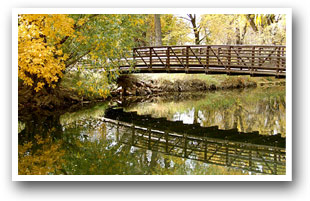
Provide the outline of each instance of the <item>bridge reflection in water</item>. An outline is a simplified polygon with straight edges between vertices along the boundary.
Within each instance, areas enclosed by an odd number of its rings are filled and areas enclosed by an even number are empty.
[[[286,152],[284,147],[276,146],[268,146],[242,142],[233,141],[225,139],[221,139],[206,137],[207,134],[200,136],[162,131],[139,126],[133,124],[102,117],[101,120],[111,124],[116,129],[117,141],[124,144],[161,153],[168,155],[194,160],[201,161],[207,163],[244,170],[249,172],[265,174],[278,175],[286,174]],[[119,133],[123,133],[122,137]]]

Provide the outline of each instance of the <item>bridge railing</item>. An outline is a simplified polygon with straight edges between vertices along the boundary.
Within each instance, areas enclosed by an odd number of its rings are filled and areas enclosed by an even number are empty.
[[[171,46],[149,47],[144,47],[134,48],[132,58],[124,58],[120,63],[120,70],[125,71],[129,70],[131,66],[139,72],[174,72],[197,73],[216,73],[237,74],[266,75],[285,76],[286,68],[286,46],[273,46],[251,45],[197,45],[195,46]]]

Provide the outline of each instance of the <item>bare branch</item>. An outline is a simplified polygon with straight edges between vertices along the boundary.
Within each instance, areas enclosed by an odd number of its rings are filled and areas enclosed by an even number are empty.
[[[186,20],[188,21],[192,21],[190,19],[180,16],[178,17]]]
[[[69,63],[65,65],[68,67],[69,67],[69,66],[74,64],[79,61],[82,57],[86,56],[87,54],[91,52],[92,49],[90,49],[83,54],[72,61]]]

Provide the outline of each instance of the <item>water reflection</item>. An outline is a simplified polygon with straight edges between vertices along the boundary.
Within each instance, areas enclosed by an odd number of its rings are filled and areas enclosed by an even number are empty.
[[[150,150],[156,153],[162,153],[166,155],[179,157],[183,159],[190,159],[204,162],[210,164],[214,164],[224,166],[227,168],[232,167],[248,171],[253,173],[276,174],[285,174],[285,149],[283,148],[272,146],[265,146],[219,139],[183,134],[164,132],[121,123],[118,121],[107,120],[110,126],[114,126],[117,130],[122,129],[123,136],[117,138],[117,142],[146,150]]]
[[[192,94],[184,98],[181,93],[179,99],[177,94],[173,95],[173,100],[167,101],[167,97],[157,97],[149,99],[143,102],[137,102],[134,100],[127,99],[125,105],[126,111],[137,111],[140,115],[150,114],[154,117],[163,117],[175,121],[183,121],[183,123],[192,124],[198,123],[202,126],[206,127],[213,126],[219,126],[220,129],[231,129],[236,128],[241,132],[248,132],[259,131],[260,134],[267,135],[271,135],[281,133],[282,137],[285,137],[286,132],[285,115],[285,87],[273,87],[271,88],[259,88],[253,89],[226,91],[219,91],[213,92]]]
[[[126,174],[200,174],[204,175],[227,174],[285,174],[285,147],[265,145],[225,139],[207,137],[203,135],[188,135],[162,131],[137,125],[128,124],[127,126],[116,122],[106,122],[101,119],[106,113],[109,103],[102,103],[91,107],[64,114],[42,115],[32,113],[27,115],[19,115],[19,174],[93,174]],[[184,101],[173,96],[173,100],[166,98],[152,98],[138,102],[130,100],[124,102],[126,111],[136,111],[141,115],[149,115],[153,118],[161,118],[195,125],[196,124],[207,127],[217,125],[221,129],[237,128],[241,132],[249,132],[258,131],[262,134],[279,133],[285,137],[285,94],[280,90],[266,90],[262,92],[253,90],[245,92],[227,92],[223,95],[216,93],[197,95],[193,94],[191,99]],[[274,138],[270,135],[267,141]]]

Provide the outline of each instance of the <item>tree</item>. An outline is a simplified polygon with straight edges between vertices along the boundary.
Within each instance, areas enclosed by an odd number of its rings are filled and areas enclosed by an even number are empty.
[[[281,45],[285,44],[285,15],[281,15],[245,14],[207,14],[201,16],[200,27],[203,32],[199,32],[206,38],[206,44],[276,44]]]
[[[162,35],[163,37],[162,42],[163,40],[163,45],[183,45],[187,43],[191,43],[192,39],[190,38],[191,28],[181,19],[175,15],[171,14],[163,14],[165,15],[161,15]]]
[[[160,14],[154,14],[155,34],[155,46],[162,46],[162,36],[161,27]]]
[[[160,17],[161,33],[161,37],[162,45],[183,45],[183,44],[191,42],[191,38],[189,37],[190,31],[190,27],[181,19],[175,15],[171,14],[161,14]],[[144,27],[142,28],[138,31],[140,36],[138,40],[143,42],[139,43],[142,44],[146,44],[150,46],[156,45],[155,44],[155,40],[156,42],[155,35],[156,35],[155,30],[155,19],[154,15],[145,15],[145,20]],[[141,45],[144,46],[146,45]]]
[[[281,44],[285,43],[285,38],[286,40],[285,33],[285,15],[275,14],[259,14],[253,15],[246,15],[248,20],[250,21],[251,26],[254,31],[260,35],[263,41],[264,44],[266,40],[270,44]]]
[[[202,28],[198,22],[196,15],[197,14],[187,14],[188,18],[184,17],[180,17],[190,22],[192,26],[192,30],[194,34],[195,40],[195,44],[198,45],[203,41],[205,37],[204,36],[201,40],[200,38],[201,30]]]
[[[65,62],[68,58],[68,54],[65,54],[60,47],[61,46],[62,38],[72,37],[74,32],[74,20],[64,15],[20,15],[18,22],[18,74],[20,79],[28,86],[33,86],[35,91],[39,91],[44,86],[55,87],[55,83],[61,78],[66,67]]]
[[[70,68],[81,62],[85,64],[90,64],[94,67],[100,67],[104,66],[104,75],[114,78],[118,72],[110,70],[116,67],[119,59],[128,53],[130,49],[135,46],[136,30],[138,26],[144,23],[142,15],[114,15],[82,14],[66,15],[62,14],[44,15],[39,14],[35,15],[23,14],[18,17],[18,59],[19,77],[23,84],[33,88],[37,92],[43,88],[50,89],[55,88],[64,74],[66,69]],[[104,95],[104,90],[101,95]]]
[[[194,34],[195,36],[195,44],[198,45],[199,45],[201,41],[200,38],[200,26],[196,24],[196,14],[192,15],[193,14],[188,14],[190,21],[192,25]]]
[[[205,37],[207,39],[206,44],[215,44],[213,45],[220,44],[236,44],[236,37],[237,33],[239,36],[239,29],[236,29],[240,27],[236,24],[237,21],[234,15],[212,14],[208,14],[206,15],[202,15],[201,17],[200,26],[202,30],[206,30],[205,31],[204,39]]]

